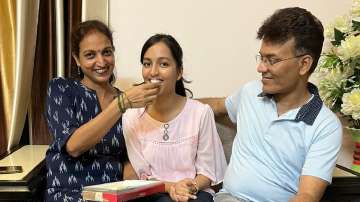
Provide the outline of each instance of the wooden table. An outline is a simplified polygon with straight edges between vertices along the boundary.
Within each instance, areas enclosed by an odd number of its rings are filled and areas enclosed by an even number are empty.
[[[360,201],[360,173],[354,172],[356,171],[351,170],[352,161],[352,157],[355,146],[351,138],[351,136],[345,128],[344,130],[342,146],[338,159],[336,167],[333,174],[333,180],[331,185],[329,185],[324,196],[324,200],[322,201],[341,202]]]
[[[22,166],[23,170],[23,173],[7,174],[0,174],[0,201],[12,201],[10,200],[23,201],[27,200],[30,201],[37,201],[41,197],[45,181],[45,154],[48,147],[47,145],[26,145],[17,150],[4,158],[0,160],[0,166]]]

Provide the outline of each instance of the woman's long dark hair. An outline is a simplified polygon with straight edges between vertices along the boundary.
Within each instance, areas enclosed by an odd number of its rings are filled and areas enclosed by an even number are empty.
[[[144,56],[147,50],[155,44],[161,42],[162,42],[169,48],[172,55],[175,60],[178,72],[181,72],[183,68],[183,53],[182,49],[179,44],[175,39],[175,38],[170,35],[164,34],[155,34],[148,39],[143,46],[141,52],[140,62],[143,63]],[[186,91],[190,92],[190,97],[194,96],[193,95],[191,91],[184,86],[184,82],[186,83],[190,83],[190,81],[185,80],[182,76],[177,82],[176,80],[175,90],[176,94],[186,97]]]

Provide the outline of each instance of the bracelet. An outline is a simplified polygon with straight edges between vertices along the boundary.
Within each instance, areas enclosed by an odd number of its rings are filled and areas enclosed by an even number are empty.
[[[191,190],[191,194],[197,195],[195,194],[197,194],[199,190],[197,184],[195,184],[197,183],[193,184],[194,189]]]
[[[121,103],[125,113],[126,109],[124,99],[123,93],[120,94],[121,98]]]
[[[124,96],[128,102],[130,106],[130,108],[133,108],[132,103],[129,99],[126,93],[127,92],[123,92]]]
[[[121,94],[117,96],[117,101],[118,107],[120,112],[123,113],[125,112],[125,109],[122,104],[123,103],[122,99]]]
[[[193,185],[195,186],[195,192],[193,193],[197,194],[199,192],[199,188],[198,188],[197,184]]]

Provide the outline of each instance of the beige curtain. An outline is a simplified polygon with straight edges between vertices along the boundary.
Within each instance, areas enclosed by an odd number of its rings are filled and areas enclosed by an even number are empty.
[[[4,108],[9,111],[6,115],[10,121],[9,125],[7,126],[8,132],[8,143],[7,150],[9,151],[19,143],[22,133],[25,121],[31,93],[31,86],[32,80],[35,50],[36,44],[37,26],[38,18],[39,0],[28,0],[24,1],[17,1],[16,10],[16,17],[17,21],[16,26],[16,56],[15,71],[12,71],[12,75],[7,76],[14,78],[8,87],[12,92],[10,96],[12,98],[8,108]]]
[[[71,52],[71,47],[70,43],[71,39],[71,33],[75,26],[77,26],[81,18],[81,0],[61,0],[53,1],[45,0],[40,0],[39,7],[40,12],[38,19],[37,38],[34,63],[32,86],[31,103],[28,114],[29,126],[29,136],[30,144],[48,144],[52,142],[52,137],[49,133],[45,117],[45,101],[48,81],[54,77],[62,76],[66,77],[70,77],[72,68]],[[25,135],[26,131],[22,134]]]
[[[6,151],[7,145],[6,139],[8,139],[6,134],[8,134],[12,116],[11,110],[13,105],[14,98],[14,94],[13,90],[15,77],[15,51],[16,15],[16,0],[0,0],[0,12],[2,17],[0,19],[0,84],[1,92],[0,99],[0,110],[1,114],[0,125],[1,130],[0,133],[0,154],[2,154]]]

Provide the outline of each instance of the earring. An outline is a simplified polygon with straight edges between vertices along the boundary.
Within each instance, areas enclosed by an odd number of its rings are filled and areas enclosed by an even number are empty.
[[[81,75],[81,69],[78,65],[77,67],[77,71],[78,75]]]

